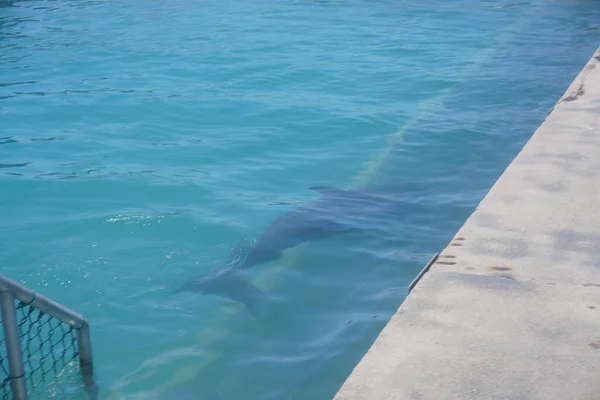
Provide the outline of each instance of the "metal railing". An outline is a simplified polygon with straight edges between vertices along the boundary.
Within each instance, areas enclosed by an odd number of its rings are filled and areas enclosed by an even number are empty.
[[[0,275],[0,307],[4,336],[0,338],[0,399],[10,399],[11,391],[13,400],[24,400],[41,389],[46,390],[42,398],[56,397],[56,387],[48,390],[48,386],[56,386],[60,378],[67,380],[77,376],[77,384],[70,383],[71,392],[80,390],[82,383],[90,400],[96,400],[98,396],[98,388],[94,381],[90,329],[87,319],[65,307],[33,291],[10,279]],[[51,382],[48,377],[51,373],[54,377]]]
[[[421,279],[429,270],[431,266],[435,263],[439,255],[439,253],[435,253],[433,257],[430,260],[409,285],[409,293],[413,290],[416,285]]]

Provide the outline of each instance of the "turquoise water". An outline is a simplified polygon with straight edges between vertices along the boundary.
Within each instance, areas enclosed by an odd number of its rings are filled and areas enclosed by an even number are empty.
[[[3,273],[89,317],[101,398],[120,399],[330,399],[407,295],[407,286],[432,255],[443,248],[533,132],[594,51],[600,36],[600,9],[595,1],[414,1],[133,1],[0,1],[0,268]],[[193,293],[165,296],[187,278],[219,268],[240,241],[256,239],[279,215],[321,197],[307,188],[318,185],[382,191],[399,202],[394,217],[375,210],[359,221],[360,230],[300,245],[277,260],[246,271],[252,283],[270,297],[257,320],[240,304],[221,297]]]

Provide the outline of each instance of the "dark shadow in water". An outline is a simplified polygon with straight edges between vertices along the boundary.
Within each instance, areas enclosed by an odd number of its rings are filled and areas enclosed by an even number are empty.
[[[4,8],[13,7],[17,1],[15,0],[0,0],[0,8]]]
[[[27,162],[23,163],[14,163],[0,164],[0,168],[11,168],[24,167],[32,163],[33,162]]]
[[[414,213],[416,204],[409,208],[411,200],[419,197],[417,193],[398,192],[379,190],[364,191],[358,190],[345,190],[321,186],[309,188],[320,193],[320,198],[313,202],[293,209],[279,216],[257,239],[253,246],[242,253],[237,252],[232,255],[236,262],[226,264],[218,270],[191,278],[177,290],[219,295],[243,303],[254,316],[258,312],[256,308],[261,303],[256,300],[260,293],[241,271],[263,264],[279,260],[285,250],[305,243],[323,239],[338,235],[380,228],[372,223],[384,220],[402,220],[409,209]]]

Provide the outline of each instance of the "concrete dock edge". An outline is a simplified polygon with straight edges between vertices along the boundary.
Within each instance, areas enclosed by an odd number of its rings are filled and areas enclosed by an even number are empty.
[[[335,400],[476,400],[600,400],[600,52],[599,48],[527,143],[451,241],[423,276],[335,396]]]

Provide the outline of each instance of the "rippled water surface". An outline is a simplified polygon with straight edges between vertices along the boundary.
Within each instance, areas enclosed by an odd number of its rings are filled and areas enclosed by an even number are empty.
[[[0,0],[0,271],[83,314],[91,320],[96,368],[102,399],[330,399],[404,299],[408,285],[433,254],[443,248],[547,114],[594,51],[600,37],[600,8],[597,1],[368,1],[364,0],[178,1],[12,1]],[[283,252],[281,257],[250,268],[228,279],[211,281],[224,296],[196,293],[169,294],[187,279],[231,265],[237,250],[259,237],[277,218],[301,205],[306,208],[264,240],[278,244],[292,236],[313,240]],[[323,197],[313,186],[359,190],[362,196],[355,203],[342,196]],[[237,296],[254,305],[253,312],[230,298]],[[301,223],[313,223],[298,235]],[[333,227],[337,234],[320,237]]]

